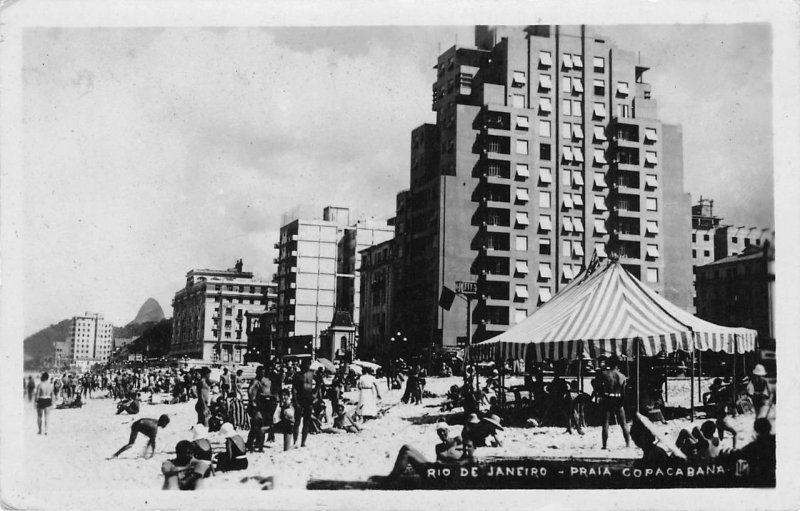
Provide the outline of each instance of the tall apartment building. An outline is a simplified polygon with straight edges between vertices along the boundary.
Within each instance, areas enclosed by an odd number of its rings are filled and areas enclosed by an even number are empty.
[[[81,316],[74,316],[71,322],[68,337],[61,346],[57,346],[56,357],[58,365],[65,363],[84,370],[94,364],[107,362],[111,354],[113,346],[113,327],[111,323],[104,320],[102,314],[88,312]]]
[[[210,363],[242,363],[247,350],[246,314],[262,313],[268,304],[270,295],[274,296],[274,284],[254,278],[253,272],[244,272],[240,259],[234,267],[226,270],[198,269],[190,270],[186,275],[186,286],[177,292],[173,300],[172,336],[169,355],[197,359]]]
[[[363,250],[359,269],[360,279],[361,319],[359,323],[359,336],[358,357],[363,358],[383,358],[388,352],[387,340],[395,333],[392,329],[392,310],[395,279],[395,248],[397,244],[394,238]]]
[[[360,221],[351,224],[348,209],[328,206],[323,210],[323,220],[294,218],[286,221],[280,230],[280,241],[274,245],[280,254],[273,260],[277,265],[277,338],[284,341],[299,336],[312,336],[314,349],[320,348],[320,334],[330,327],[337,310],[348,312],[357,324],[359,316],[360,288],[360,276],[356,270],[360,266],[361,250],[391,238],[394,230],[384,222]],[[329,350],[335,352],[339,347],[335,346]]]
[[[679,130],[665,138],[650,85],[644,78],[649,67],[636,52],[620,49],[590,28],[574,26],[476,27],[474,47],[453,46],[438,57],[432,107],[437,115],[436,124],[421,125],[411,133],[411,187],[398,195],[395,221],[397,270],[391,330],[399,331],[421,352],[436,346],[451,347],[467,340],[466,301],[456,300],[448,312],[436,306],[443,285],[452,288],[457,281],[476,281],[480,287],[469,330],[474,342],[490,338],[522,320],[570,282],[596,254],[603,259],[614,252],[628,270],[658,292],[665,293],[665,206],[684,202],[681,155]],[[669,226],[670,236],[679,236],[680,227],[689,228],[687,208],[668,213],[687,217]],[[690,280],[688,261],[675,262],[687,284]],[[665,185],[669,180],[671,197],[665,202]]]

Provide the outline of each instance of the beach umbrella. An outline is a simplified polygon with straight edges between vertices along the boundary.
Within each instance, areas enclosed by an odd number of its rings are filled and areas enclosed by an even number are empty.
[[[349,365],[348,370],[353,372],[356,374],[361,375],[363,371],[361,366],[355,365],[356,364],[353,364]]]
[[[316,361],[317,362],[329,372],[334,373],[336,369],[334,365],[329,359],[325,358],[317,358]]]
[[[358,360],[355,360],[351,363],[354,365],[372,369],[372,370],[376,370],[381,368],[381,366],[377,364],[370,362]]]
[[[311,370],[316,371],[320,368],[321,368],[325,367],[317,360],[315,360],[311,362],[310,366],[309,366]]]

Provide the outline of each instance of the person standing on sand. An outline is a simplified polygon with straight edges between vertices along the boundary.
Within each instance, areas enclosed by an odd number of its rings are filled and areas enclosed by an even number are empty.
[[[29,375],[27,381],[27,390],[28,402],[33,402],[34,392],[36,385],[32,377],[32,376]]]
[[[168,415],[162,414],[158,420],[150,418],[143,418],[138,420],[131,424],[131,432],[129,442],[121,448],[108,459],[116,458],[118,455],[132,447],[139,433],[141,433],[148,438],[148,442],[145,448],[144,454],[146,459],[153,456],[156,446],[156,438],[159,427],[164,428],[169,424],[170,420]],[[150,451],[150,456],[147,456],[148,448]]]
[[[295,421],[293,433],[293,440],[295,445],[300,434],[301,420],[302,422],[302,432],[301,447],[305,447],[311,423],[314,393],[314,371],[310,369],[310,359],[304,359],[302,363],[301,370],[294,375],[292,380],[294,415]]]
[[[44,434],[47,435],[47,428],[49,420],[49,412],[53,405],[55,394],[54,388],[52,384],[49,380],[49,373],[42,373],[39,385],[35,387],[35,392],[31,393],[35,395],[36,403],[38,430],[38,434],[41,435],[43,431],[42,427],[44,422]],[[33,382],[31,377],[28,382]]]
[[[197,401],[195,407],[197,414],[197,424],[203,424],[207,429],[210,415],[211,391],[211,385],[209,378],[211,372],[208,367],[203,367],[196,385],[197,391]]]
[[[607,449],[608,434],[610,417],[614,415],[622,430],[626,445],[626,447],[630,447],[630,437],[624,407],[624,395],[627,378],[617,370],[617,359],[613,356],[607,363],[607,367],[602,370],[597,376],[595,382],[595,390],[599,398],[599,402],[604,418],[602,433],[602,449]]]
[[[227,398],[231,389],[231,375],[228,368],[224,366],[222,374],[220,377],[220,390],[221,394]]]
[[[363,375],[358,379],[359,397],[358,413],[363,420],[372,419],[378,417],[378,408],[377,401],[381,398],[376,379],[372,374],[372,368],[363,368]]]

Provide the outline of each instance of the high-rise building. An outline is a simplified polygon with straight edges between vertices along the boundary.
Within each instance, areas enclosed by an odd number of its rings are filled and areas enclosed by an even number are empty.
[[[366,358],[384,358],[389,352],[387,342],[394,334],[391,321],[395,278],[395,261],[394,256],[396,244],[395,239],[391,239],[363,250],[361,254],[361,264],[359,268],[361,309],[359,327],[359,337],[358,356]]]
[[[186,273],[186,286],[177,292],[173,300],[172,337],[169,352],[170,356],[198,359],[211,363],[243,363],[248,344],[245,314],[263,312],[268,303],[270,295],[274,298],[274,284],[254,278],[253,272],[244,272],[240,259],[234,268],[225,270],[195,269]]]
[[[347,311],[354,322],[358,323],[360,304],[360,276],[357,271],[360,265],[361,257],[360,251],[370,246],[392,238],[394,229],[385,222],[359,220],[351,224],[349,209],[329,206],[323,210],[323,219],[286,218],[280,230],[280,241],[274,245],[280,253],[274,261],[278,269],[276,276],[278,286],[276,335],[279,341],[285,343],[302,336],[301,342],[306,342],[307,336],[311,336],[313,349],[320,349],[320,334],[331,326],[336,311]],[[340,346],[326,347],[326,351],[336,352]]]
[[[113,343],[113,327],[110,322],[105,321],[101,313],[87,313],[81,316],[74,316],[71,322],[68,336],[63,345],[57,347],[56,357],[59,365],[66,363],[84,370],[94,364],[107,362],[111,354]]]
[[[681,136],[676,126],[668,137],[658,115],[651,85],[646,82],[647,64],[637,52],[622,49],[590,28],[580,26],[475,27],[475,46],[454,46],[438,56],[432,106],[437,116],[436,124],[424,124],[411,133],[410,189],[399,194],[395,221],[397,266],[391,331],[401,332],[418,351],[451,347],[467,341],[466,300],[456,300],[448,312],[436,306],[442,287],[454,287],[457,281],[476,282],[479,288],[468,331],[474,342],[489,338],[516,324],[557,293],[585,268],[594,253],[601,259],[615,253],[627,270],[660,293],[680,287],[667,285],[665,241],[689,225],[687,207],[667,213],[687,217],[665,225],[666,207],[687,201],[682,189]],[[686,260],[670,262],[690,281]]]

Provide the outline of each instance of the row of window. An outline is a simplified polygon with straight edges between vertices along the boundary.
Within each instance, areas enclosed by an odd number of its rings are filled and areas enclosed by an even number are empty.
[[[574,69],[578,70],[583,69],[583,59],[581,55],[577,54],[562,53],[561,58],[561,68],[567,70]],[[542,50],[539,53],[538,65],[542,68],[548,68],[553,66],[552,54],[550,51]],[[592,60],[592,65],[595,72],[605,72],[605,61],[604,57],[594,56]]]

